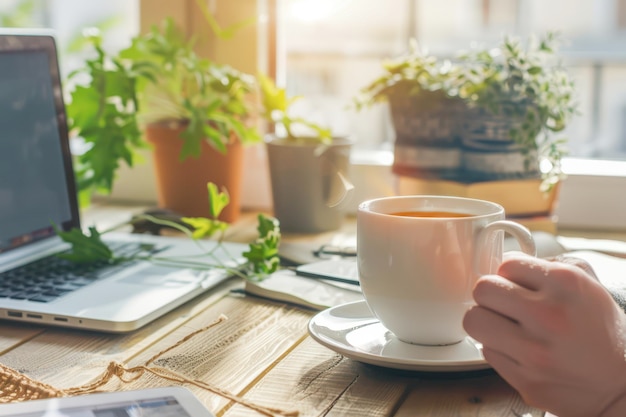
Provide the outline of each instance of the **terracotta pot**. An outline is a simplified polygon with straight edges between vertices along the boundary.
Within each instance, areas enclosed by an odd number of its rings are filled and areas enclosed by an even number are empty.
[[[183,142],[180,135],[186,126],[179,124],[155,123],[147,126],[146,131],[146,140],[154,146],[153,156],[159,207],[164,208],[185,216],[196,217],[209,217],[209,208],[207,182],[213,182],[221,189],[226,188],[230,196],[230,202],[220,215],[220,219],[229,223],[238,220],[240,213],[240,201],[242,182],[243,160],[243,148],[238,140],[232,140],[227,146],[227,153],[223,154],[215,149],[204,140],[201,145],[202,149],[200,157],[189,157],[184,160],[180,158]]]

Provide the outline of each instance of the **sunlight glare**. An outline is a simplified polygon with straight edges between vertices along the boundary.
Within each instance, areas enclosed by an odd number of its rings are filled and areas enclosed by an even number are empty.
[[[336,13],[340,9],[346,5],[349,1],[335,0],[293,0],[290,5],[290,13],[293,18],[305,22],[315,22],[320,21]]]

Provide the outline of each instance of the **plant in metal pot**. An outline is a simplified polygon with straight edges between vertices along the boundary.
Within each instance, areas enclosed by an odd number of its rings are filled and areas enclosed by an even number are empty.
[[[560,161],[565,152],[565,139],[555,134],[563,130],[576,111],[574,82],[557,59],[559,39],[557,33],[550,32],[539,38],[531,37],[525,45],[520,39],[507,37],[495,48],[477,48],[458,54],[457,58],[441,60],[420,50],[416,43],[412,41],[410,53],[383,64],[384,74],[362,89],[355,100],[357,109],[384,100],[389,100],[397,136],[394,166],[397,173],[406,175],[440,177],[467,182],[542,176],[542,189],[551,189],[561,178]],[[426,161],[435,155],[431,152],[417,152],[424,142],[433,149],[440,147],[450,147],[449,160],[434,168]],[[547,160],[549,169],[540,170],[539,163]]]
[[[383,73],[360,90],[354,100],[357,112],[378,103],[388,103],[395,133],[393,172],[399,175],[424,178],[437,178],[454,179],[458,177],[462,162],[460,145],[461,117],[466,106],[458,96],[458,68],[448,60],[442,61],[422,49],[415,40],[411,40],[408,52],[400,56],[384,60],[382,64]]]
[[[342,205],[352,194],[353,186],[348,177],[350,151],[352,143],[348,138],[334,136],[330,130],[306,118],[291,115],[293,103],[300,97],[289,97],[284,88],[277,87],[273,80],[261,73],[258,77],[262,108],[260,113],[274,128],[275,133],[269,135],[266,142],[272,191],[274,215],[280,220],[282,231],[305,233],[319,232],[337,229],[341,224],[345,213],[342,209]]]
[[[546,160],[548,167],[542,173],[544,180],[542,186],[548,190],[562,178],[561,159],[566,153],[566,138],[558,135],[577,112],[574,82],[558,60],[559,36],[552,31],[539,38],[531,37],[526,44],[516,38],[506,37],[496,49],[474,49],[459,56],[460,72],[458,94],[472,109],[467,120],[466,131],[468,135],[465,145],[470,149],[488,148],[492,151],[498,146],[519,150],[523,156],[523,171],[529,175],[538,175],[540,171],[539,161]]]
[[[275,129],[281,131],[276,134],[293,142],[324,144],[330,144],[333,139],[331,130],[302,117],[293,116],[290,111],[293,104],[302,98],[301,96],[288,97],[286,89],[278,87],[273,80],[263,73],[259,73],[257,77],[259,84],[262,108],[261,116],[273,124]],[[302,133],[302,128],[306,129],[306,133]],[[295,132],[300,128],[301,132]]]
[[[102,40],[97,33],[88,35],[97,54],[85,62],[85,66],[71,74],[73,88],[68,105],[69,123],[75,135],[81,137],[84,151],[77,156],[77,174],[79,189],[88,197],[93,191],[111,192],[118,168],[124,163],[133,166],[137,161],[137,150],[148,146],[144,133],[154,148],[157,186],[174,185],[173,191],[159,190],[159,205],[186,215],[198,215],[207,211],[206,202],[202,198],[207,182],[212,181],[229,189],[233,211],[238,209],[237,183],[227,183],[227,177],[212,178],[215,173],[207,173],[206,169],[216,164],[215,158],[223,158],[236,153],[240,144],[260,141],[258,130],[247,122],[254,103],[250,98],[255,86],[254,77],[197,55],[193,50],[194,40],[187,38],[171,19],[166,19],[160,26],[153,26],[148,33],[136,36],[129,47],[114,54],[107,54],[102,47]],[[171,156],[174,164],[162,172],[158,171],[158,162]],[[208,164],[198,161],[206,152],[211,152],[212,162]],[[198,206],[188,203],[190,199],[201,202]],[[189,167],[197,169],[194,173],[184,173]],[[241,162],[237,162],[235,167],[241,168]],[[173,180],[167,174],[176,174]],[[226,220],[235,220],[233,214]],[[216,174],[225,172],[221,168]]]

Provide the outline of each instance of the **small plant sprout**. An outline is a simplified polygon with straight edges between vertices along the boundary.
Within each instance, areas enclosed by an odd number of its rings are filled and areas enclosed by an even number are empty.
[[[181,223],[157,218],[148,214],[139,215],[135,219],[144,220],[172,228],[179,231],[195,242],[203,251],[201,255],[195,254],[189,257],[164,257],[143,252],[129,255],[119,256],[114,253],[102,238],[103,233],[99,232],[95,227],[91,227],[85,232],[77,228],[66,231],[55,229],[62,240],[70,244],[69,251],[58,256],[70,261],[83,264],[94,263],[103,263],[114,264],[134,260],[146,260],[157,264],[183,268],[202,269],[221,268],[245,279],[260,281],[280,268],[278,252],[281,236],[279,223],[277,219],[260,214],[258,216],[258,236],[243,255],[248,261],[241,267],[234,268],[223,264],[212,255],[219,249],[229,225],[217,218],[229,202],[228,192],[224,189],[220,191],[214,183],[207,183],[210,206],[210,218],[198,217],[182,217]],[[213,244],[206,250],[201,239],[216,237],[217,244]]]

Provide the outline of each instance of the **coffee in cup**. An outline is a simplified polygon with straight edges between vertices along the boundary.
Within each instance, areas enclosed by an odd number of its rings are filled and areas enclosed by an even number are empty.
[[[384,197],[363,202],[359,205],[357,213],[357,262],[362,292],[373,314],[400,340],[410,343],[428,345],[445,345],[459,342],[467,336],[462,326],[463,315],[473,303],[472,290],[478,276],[495,272],[502,259],[505,232],[515,237],[523,251],[534,256],[537,251],[530,231],[520,224],[506,220],[503,207],[493,202],[459,197],[417,195]]]

